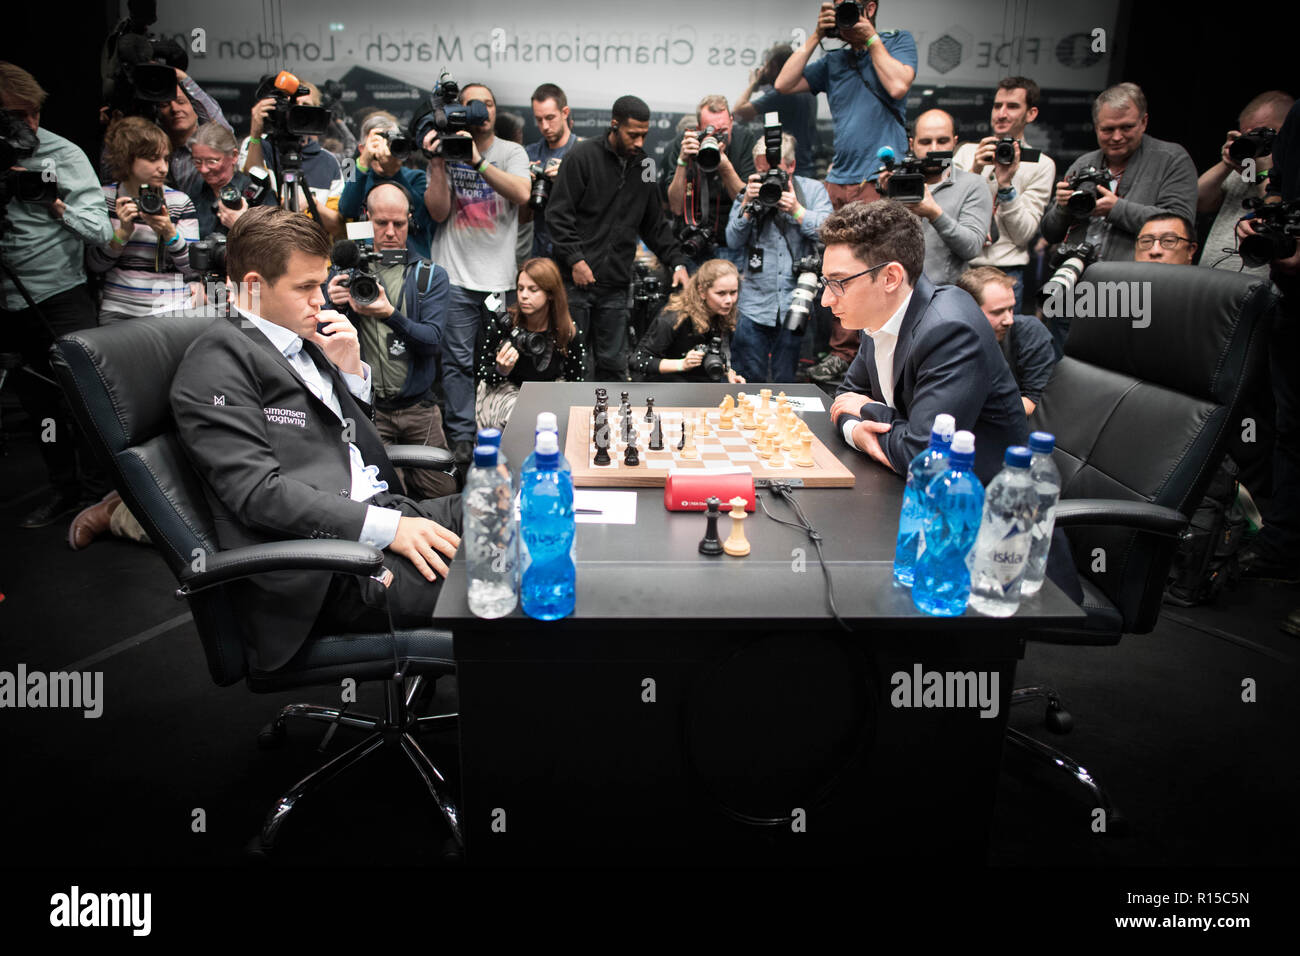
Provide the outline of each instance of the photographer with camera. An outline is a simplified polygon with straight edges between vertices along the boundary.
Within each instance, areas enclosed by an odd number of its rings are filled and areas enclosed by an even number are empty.
[[[201,123],[214,122],[231,131],[230,126],[216,101],[202,90],[194,80],[180,67],[175,67],[178,82],[175,97],[159,107],[159,123],[168,134],[171,141],[170,178],[176,188],[192,197],[203,184],[191,152],[191,142]]]
[[[653,320],[640,340],[631,361],[632,367],[643,374],[646,381],[713,382],[745,383],[746,379],[730,366],[730,339],[736,328],[740,273],[732,262],[722,259],[705,261],[682,288],[670,297],[663,311]]]
[[[1192,220],[1196,203],[1196,173],[1190,157],[1182,146],[1144,135],[1148,124],[1147,99],[1138,85],[1126,82],[1104,90],[1094,101],[1092,112],[1099,148],[1077,158],[1056,187],[1055,202],[1049,204],[1040,223],[1042,234],[1049,243],[1089,243],[1097,247],[1100,261],[1132,261],[1136,237],[1142,223],[1160,211]]]
[[[450,285],[446,271],[412,250],[407,235],[412,214],[409,193],[395,183],[380,183],[365,199],[365,210],[373,230],[373,251],[363,264],[364,252],[348,239],[335,243],[331,273],[324,288],[327,300],[355,326],[363,360],[370,364],[375,425],[385,444],[417,444],[447,448],[440,411],[430,392],[435,380],[448,307]],[[455,492],[455,478],[431,469],[401,469],[403,485],[417,498],[436,498]]]
[[[101,187],[114,233],[110,241],[87,248],[85,261],[91,271],[105,275],[100,306],[99,324],[103,325],[122,320],[189,308],[193,294],[183,278],[190,269],[188,244],[199,239],[198,220],[193,202],[183,193],[165,186],[171,142],[161,128],[140,117],[125,117],[110,126],[105,139],[105,158],[116,181]]]
[[[233,134],[228,127],[212,122],[200,126],[189,144],[194,164],[201,177],[201,188],[190,197],[195,205],[201,239],[214,234],[225,235],[236,220],[250,208],[250,193],[252,205],[275,205],[275,198],[269,189],[259,189],[246,174],[236,168],[238,147]]]
[[[566,278],[565,288],[573,318],[580,329],[595,369],[594,377],[588,370],[589,381],[628,381],[628,292],[638,235],[671,271],[674,288],[687,280],[685,258],[663,213],[658,188],[644,177],[647,160],[642,148],[649,129],[650,109],[640,98],[626,94],[613,103],[609,130],[603,136],[579,142],[569,152],[559,174],[548,207],[548,223],[553,239],[556,260]]]
[[[514,287],[518,208],[529,200],[528,158],[522,146],[495,137],[496,100],[491,90],[482,84],[469,84],[459,91],[458,103],[468,108],[476,103],[488,119],[453,135],[471,141],[469,161],[449,159],[444,154],[443,134],[433,128],[424,136],[423,149],[432,152],[425,201],[433,220],[441,225],[430,244],[434,258],[447,269],[451,282],[450,308],[445,332],[443,370],[447,409],[447,426],[458,462],[469,464],[476,435],[474,412],[475,393],[474,366],[476,345],[492,315],[484,301],[493,293],[504,295]]]
[[[47,421],[56,422],[56,441],[37,441],[52,488],[19,523],[22,528],[42,528],[103,495],[109,489],[83,442],[49,364],[49,348],[57,336],[96,326],[96,312],[83,263],[85,248],[110,240],[114,232],[104,209],[103,194],[90,159],[70,141],[40,126],[40,114],[48,94],[30,73],[11,63],[0,64],[0,197],[0,351],[17,353],[34,375],[15,369],[8,381],[27,414],[33,434],[38,436]],[[43,171],[55,169],[58,182],[48,182]]]
[[[256,168],[264,169],[271,174],[272,187],[280,204],[295,211],[311,214],[313,207],[320,222],[332,236],[341,237],[345,232],[343,218],[337,207],[344,187],[343,171],[338,158],[321,145],[319,133],[330,128],[334,118],[321,105],[321,93],[314,84],[301,82],[291,73],[282,70],[278,75],[263,77],[256,94],[257,99],[250,113],[250,133],[244,144],[243,172],[250,173]],[[292,192],[285,186],[286,174],[294,176],[296,182]]]
[[[1043,213],[1052,196],[1056,169],[1054,161],[1040,151],[1030,148],[1024,138],[1025,127],[1037,118],[1040,90],[1036,82],[1026,77],[1010,76],[1002,79],[995,90],[991,116],[992,133],[976,143],[965,142],[954,152],[954,166],[984,177],[993,200],[993,238],[969,264],[996,267],[1014,280],[1015,309],[1022,307],[1024,270],[1029,261],[1029,243],[1036,238]]]
[[[517,277],[515,305],[499,309],[485,328],[479,356],[476,415],[478,427],[504,429],[509,420],[520,388],[524,382],[584,381],[585,347],[582,336],[569,313],[562,275],[550,258],[531,258],[524,263]]]
[[[539,86],[532,95],[531,104],[535,121],[542,138],[525,147],[530,164],[532,183],[529,202],[520,208],[520,224],[533,223],[531,257],[553,257],[553,242],[546,224],[546,206],[552,193],[562,160],[572,146],[581,139],[572,132],[572,119],[564,91],[555,84],[546,83]]]
[[[781,126],[795,138],[797,152],[795,174],[804,178],[815,178],[814,149],[819,140],[816,123],[818,107],[817,97],[808,92],[789,94],[776,92],[775,81],[794,50],[788,43],[780,43],[771,48],[765,56],[763,65],[751,72],[749,84],[734,104],[733,116],[742,123],[749,123],[774,111],[778,114]]]
[[[925,275],[934,284],[953,284],[984,246],[993,212],[993,198],[979,176],[954,166],[951,159],[956,138],[954,118],[943,110],[933,109],[921,114],[916,121],[910,147],[923,177],[919,199],[903,200],[906,208],[921,219],[925,242]],[[897,171],[881,172],[880,186],[893,197]]]
[[[755,146],[753,159],[756,169],[742,194],[734,201],[726,232],[727,246],[743,251],[745,275],[738,301],[739,320],[732,342],[732,357],[736,370],[751,382],[794,382],[800,339],[809,315],[819,268],[803,269],[810,259],[819,260],[817,237],[821,224],[832,211],[828,194],[820,182],[795,175],[797,150],[795,138],[774,124],[765,128],[764,141]],[[807,296],[795,296],[801,277],[806,276]],[[770,164],[772,158],[779,162],[774,169]]]
[[[695,264],[717,255],[732,259],[734,254],[725,248],[725,232],[731,203],[744,189],[746,180],[754,171],[752,154],[756,138],[746,126],[736,127],[725,96],[715,94],[704,97],[697,107],[695,128],[687,128],[665,148],[661,177],[670,210],[677,219],[676,230],[684,251]]]
[[[1248,199],[1262,197],[1273,165],[1273,145],[1295,100],[1290,94],[1274,90],[1255,96],[1238,115],[1237,129],[1229,130],[1220,152],[1220,161],[1202,173],[1197,182],[1197,215],[1217,213],[1207,236],[1200,264],[1263,277],[1269,274],[1268,264],[1247,265],[1241,262],[1236,233],[1237,223],[1246,213],[1242,203]]]
[[[425,201],[429,178],[427,171],[404,166],[403,161],[409,153],[404,132],[400,129],[396,117],[384,110],[368,115],[362,125],[358,156],[355,161],[356,175],[345,182],[338,204],[338,212],[350,221],[361,217],[365,198],[378,184],[389,183],[399,186],[407,195],[413,211],[406,239],[413,252],[420,257],[429,257],[431,240],[436,227]],[[395,155],[392,148],[395,143],[401,155]]]

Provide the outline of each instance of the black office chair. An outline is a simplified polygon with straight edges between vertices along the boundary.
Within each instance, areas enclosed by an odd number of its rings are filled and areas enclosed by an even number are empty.
[[[270,673],[250,670],[240,610],[225,584],[267,571],[309,569],[371,575],[378,572],[383,553],[362,543],[333,540],[284,541],[220,552],[200,479],[180,446],[169,404],[170,385],[185,350],[213,318],[172,315],[133,321],[63,336],[51,349],[52,364],[78,421],[125,502],[180,585],[175,595],[188,601],[214,682],[227,687],[244,678],[252,692],[265,693],[312,685],[337,685],[344,678],[385,681],[385,713],[379,717],[308,704],[287,705],[261,733],[259,743],[267,747],[283,740],[285,719],[301,717],[330,724],[327,736],[340,726],[371,731],[364,739],[297,783],[275,804],[249,850],[258,855],[272,848],[289,812],[306,796],[384,745],[399,747],[423,778],[452,834],[449,856],[464,844],[458,812],[443,775],[421,749],[416,733],[454,728],[456,714],[416,716],[411,706],[419,694],[427,698],[437,677],[454,672],[451,634],[431,627],[380,633],[332,635],[313,639],[286,666]],[[451,452],[421,446],[392,446],[389,450],[394,465],[453,469]]]
[[[1073,318],[1064,353],[1031,419],[1031,427],[1056,435],[1055,461],[1063,479],[1055,524],[1066,530],[1084,594],[1085,620],[1078,629],[1035,632],[1029,639],[1068,644],[1113,645],[1125,634],[1148,634],[1157,622],[1174,548],[1222,458],[1230,433],[1240,428],[1240,411],[1248,382],[1258,368],[1277,297],[1268,282],[1235,273],[1193,266],[1107,262],[1091,265],[1079,280],[1110,298],[1111,283],[1147,283],[1150,325],[1134,329],[1131,319],[1114,317]],[[1107,832],[1116,832],[1114,808],[1101,784],[1071,757],[1045,743],[1009,728],[1008,741],[1037,758],[1063,769],[1085,786],[1110,822]],[[1058,734],[1068,732],[1072,722],[1052,687],[1014,689],[1012,704],[1045,698],[1047,727]]]

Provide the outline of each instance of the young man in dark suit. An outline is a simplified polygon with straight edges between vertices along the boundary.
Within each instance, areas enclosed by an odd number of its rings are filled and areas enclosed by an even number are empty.
[[[362,362],[356,329],[340,314],[326,309],[322,285],[329,271],[330,239],[322,227],[305,216],[273,207],[258,207],[244,214],[230,230],[227,247],[228,274],[237,285],[232,316],[215,321],[190,347],[173,380],[171,403],[183,446],[202,477],[222,549],[264,542],[308,538],[336,538],[363,542],[385,549],[385,567],[380,577],[363,579],[326,572],[277,572],[242,581],[254,669],[269,672],[289,662],[313,633],[387,629],[390,611],[395,624],[429,622],[441,581],[460,541],[460,496],[417,502],[406,497],[372,421],[370,368]]]
[[[903,205],[890,200],[852,203],[832,214],[821,227],[821,238],[825,245],[822,300],[848,328],[866,332],[831,406],[832,418],[848,443],[902,476],[912,459],[927,446],[935,415],[952,413],[959,429],[971,430],[976,438],[975,471],[985,484],[1000,470],[1006,446],[1026,443],[1028,428],[1020,393],[987,319],[968,293],[952,285],[935,286],[922,273],[926,247],[919,222]]]

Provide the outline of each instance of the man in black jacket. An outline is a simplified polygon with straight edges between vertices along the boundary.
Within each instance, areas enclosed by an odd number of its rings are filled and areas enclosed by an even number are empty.
[[[376,579],[309,571],[264,573],[237,584],[251,641],[250,660],[255,671],[272,671],[288,663],[313,633],[388,628],[389,612],[397,625],[429,621],[449,561],[459,545],[460,496],[417,502],[405,497],[370,416],[371,369],[362,361],[356,329],[339,313],[327,310],[321,286],[328,274],[330,242],[322,226],[307,217],[277,208],[257,207],[242,215],[230,230],[227,252],[229,275],[238,282],[235,315],[215,321],[189,348],[173,380],[170,402],[182,445],[202,478],[220,547],[225,550],[264,542],[310,538],[357,540],[385,550],[385,569]]]
[[[622,96],[613,105],[610,128],[606,135],[579,142],[569,153],[561,167],[547,210],[547,222],[554,244],[554,255],[564,275],[571,315],[589,344],[588,354],[594,357],[594,375],[589,367],[589,381],[628,381],[627,327],[628,321],[627,292],[638,234],[673,272],[672,286],[678,286],[688,279],[684,256],[661,209],[653,163],[642,148],[649,126],[649,107],[635,96]]]

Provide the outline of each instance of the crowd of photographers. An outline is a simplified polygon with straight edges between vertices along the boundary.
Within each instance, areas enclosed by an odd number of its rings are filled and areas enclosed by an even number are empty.
[[[337,241],[326,297],[357,327],[364,358],[374,371],[376,416],[385,440],[445,445],[466,463],[478,426],[505,424],[522,381],[588,378],[839,383],[859,349],[859,335],[823,309],[819,231],[828,217],[850,203],[895,199],[918,219],[925,243],[924,274],[933,284],[960,284],[984,310],[1030,414],[1059,356],[1066,329],[1038,315],[1025,291],[1046,248],[1051,269],[1079,270],[1094,260],[1135,260],[1270,272],[1295,310],[1299,207],[1294,186],[1270,177],[1273,151],[1294,102],[1285,92],[1265,92],[1247,103],[1215,162],[1199,177],[1184,147],[1147,135],[1147,98],[1134,83],[1103,90],[1092,106],[1097,145],[1064,170],[1025,134],[1047,105],[1032,78],[1009,75],[994,89],[988,136],[967,139],[946,111],[926,108],[908,126],[905,106],[918,66],[915,41],[906,30],[877,31],[875,2],[821,4],[815,29],[800,48],[774,47],[733,106],[720,93],[703,96],[656,168],[644,152],[650,107],[634,95],[617,99],[604,134],[583,141],[574,133],[566,93],[552,82],[538,85],[530,101],[540,139],[526,148],[504,130],[493,92],[483,84],[457,85],[445,74],[409,123],[381,109],[350,118],[323,106],[323,90],[284,71],[262,81],[245,131],[232,130],[220,108],[186,72],[183,54],[128,29],[109,40],[104,142],[98,162],[38,123],[45,93],[34,76],[0,63],[4,183],[0,206],[5,352],[18,353],[37,374],[13,380],[34,423],[53,420],[74,433],[44,356],[53,336],[98,324],[212,304],[221,294],[224,234],[253,206],[276,205],[314,217]],[[22,524],[39,527],[94,502],[99,511],[69,540],[78,548],[105,527],[116,505],[84,456],[68,442],[41,443],[53,491]],[[814,162],[817,93],[830,102],[834,155],[820,179]],[[1293,371],[1276,369],[1279,433],[1294,433]],[[799,371],[805,330],[820,328],[827,351]],[[1278,540],[1270,561],[1300,552],[1300,538]],[[1195,217],[1214,213],[1214,223],[1198,251]],[[452,490],[438,483],[420,490],[426,498]],[[364,241],[352,242],[356,223],[368,224]]]

